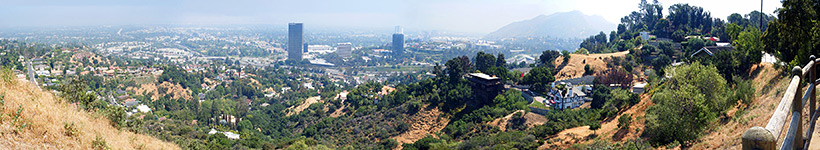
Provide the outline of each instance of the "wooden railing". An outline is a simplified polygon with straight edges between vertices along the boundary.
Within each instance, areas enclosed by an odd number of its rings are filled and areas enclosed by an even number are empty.
[[[808,149],[813,134],[813,130],[818,117],[817,115],[815,86],[818,82],[816,74],[817,70],[817,65],[820,61],[813,54],[810,58],[810,62],[803,67],[795,66],[792,71],[792,79],[784,95],[780,101],[774,113],[765,127],[758,126],[747,129],[742,136],[742,149],[747,150],[754,150],[758,149],[771,150],[778,148],[777,144],[781,137],[780,137],[787,119],[790,117],[789,127],[786,135],[778,149]],[[802,112],[807,100],[808,100],[809,113],[810,121],[807,125],[808,130],[804,133],[803,125]],[[806,89],[803,95],[803,84],[802,80],[806,80],[809,85]]]

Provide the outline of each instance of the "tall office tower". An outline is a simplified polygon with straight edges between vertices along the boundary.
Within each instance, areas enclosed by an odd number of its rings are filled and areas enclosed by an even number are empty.
[[[393,34],[392,39],[392,51],[395,57],[400,57],[403,55],[404,51],[404,38],[403,29],[402,31],[401,27],[397,26],[396,29],[396,33]]]
[[[289,23],[288,26],[288,60],[300,61],[302,60],[303,44],[303,24],[301,23]]]
[[[346,58],[351,56],[352,54],[352,44],[349,42],[345,43],[338,43],[337,45],[337,49],[336,51],[339,57]]]
[[[309,44],[306,42],[304,42],[303,48],[303,52],[307,53],[308,51],[309,53]]]

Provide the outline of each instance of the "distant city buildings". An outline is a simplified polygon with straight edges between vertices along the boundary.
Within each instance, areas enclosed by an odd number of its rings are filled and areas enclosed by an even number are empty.
[[[352,44],[348,42],[349,43],[338,43],[336,49],[337,49],[336,51],[339,57],[345,58],[350,57],[351,57],[352,53]]]
[[[302,60],[303,46],[303,24],[301,23],[289,23],[288,28],[288,60],[300,61]]]
[[[397,25],[396,30],[396,34],[395,32],[392,36],[392,51],[394,55],[394,56],[398,57],[402,55],[404,51],[404,36],[403,31],[400,26],[399,28]]]

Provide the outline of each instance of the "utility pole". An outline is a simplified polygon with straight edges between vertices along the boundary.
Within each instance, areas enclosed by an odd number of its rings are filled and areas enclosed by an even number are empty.
[[[761,5],[760,12],[761,14],[759,16],[759,28],[762,32],[763,28],[762,29],[763,22],[763,17],[765,14],[763,11],[763,0],[761,0]]]

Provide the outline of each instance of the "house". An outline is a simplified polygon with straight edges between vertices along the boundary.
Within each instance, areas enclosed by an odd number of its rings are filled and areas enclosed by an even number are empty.
[[[574,86],[570,83],[560,82],[552,82],[552,88],[547,95],[547,99],[553,104],[552,108],[557,108],[561,110],[566,109],[571,109],[580,107],[585,101],[587,94],[585,91],[585,86]]]
[[[632,92],[636,94],[639,94],[644,92],[645,90],[645,86],[646,88],[647,83],[636,83],[632,88]]]
[[[136,108],[139,112],[146,113],[151,111],[151,110],[147,105],[141,104],[136,107]]]
[[[224,132],[218,131],[214,129],[211,129],[208,133],[209,135],[218,134],[216,133],[221,133],[227,137],[229,139],[238,140],[240,139],[240,135],[229,131]]]
[[[503,91],[504,88],[500,78],[482,73],[469,73],[464,76],[470,81],[470,83],[475,99],[481,103],[484,103],[490,101]]]
[[[714,54],[715,54],[722,51],[733,51],[735,50],[734,47],[730,46],[706,46],[704,47],[690,55],[690,57],[701,56],[714,56]]]

